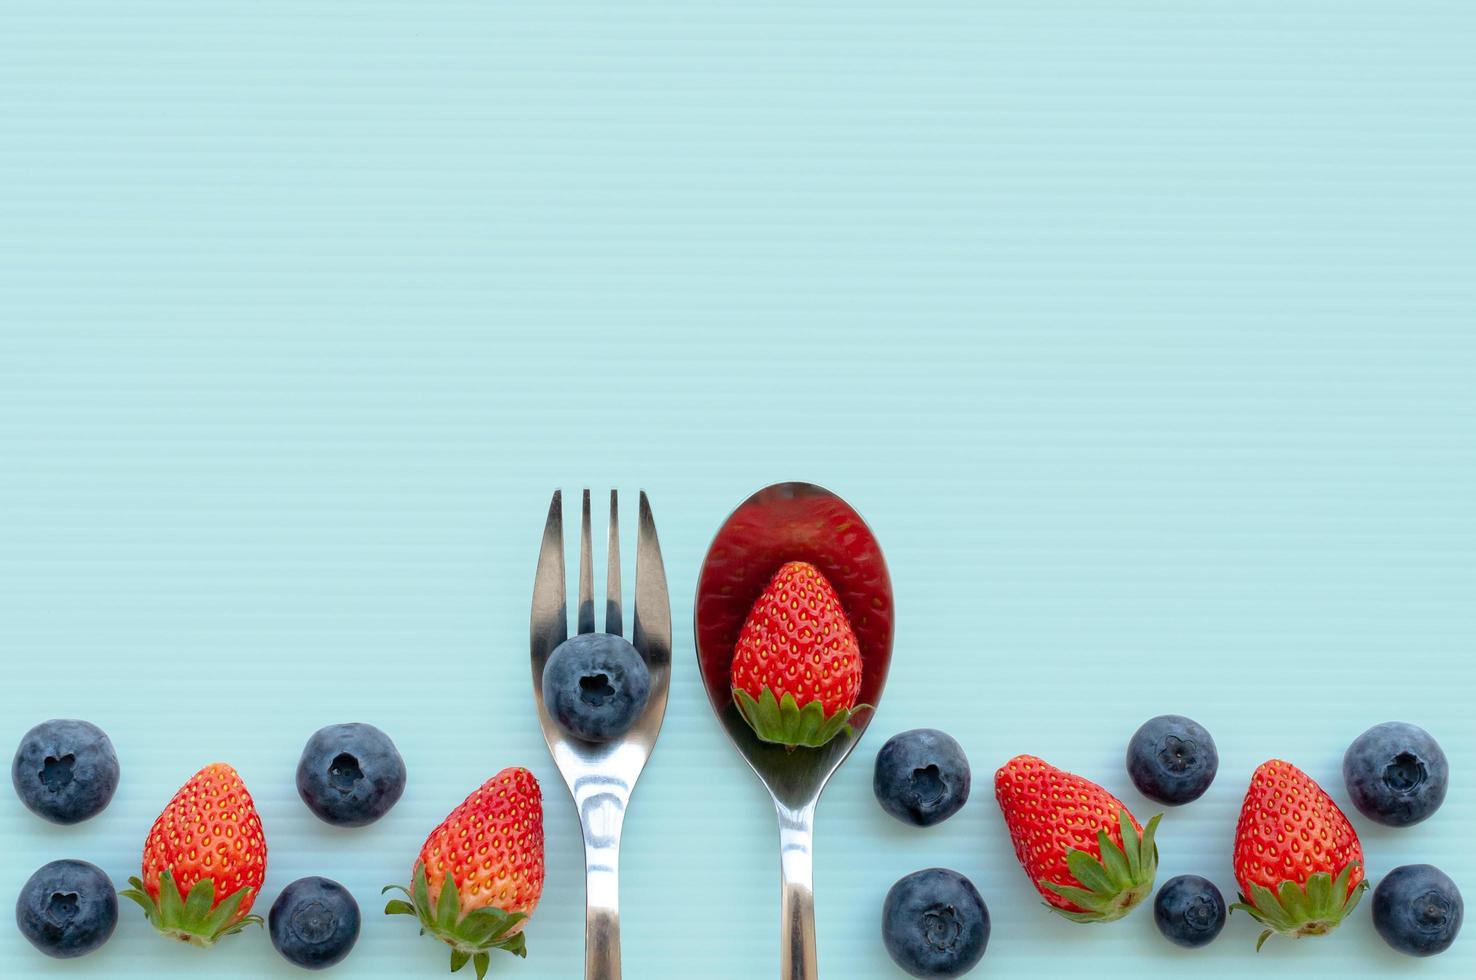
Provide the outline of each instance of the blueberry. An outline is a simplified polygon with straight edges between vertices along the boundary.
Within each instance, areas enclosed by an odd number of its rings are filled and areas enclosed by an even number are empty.
[[[74,958],[90,953],[106,943],[116,927],[118,916],[117,894],[109,877],[98,866],[79,860],[59,860],[46,864],[34,873],[24,885],[16,905],[16,920],[21,933],[41,952],[56,958]]]
[[[1402,827],[1418,823],[1433,814],[1442,804],[1447,793],[1449,770],[1447,759],[1439,744],[1424,729],[1406,723],[1389,722],[1377,725],[1360,735],[1346,751],[1343,762],[1345,785],[1354,805],[1368,818],[1384,825]]]
[[[1372,904],[1373,921],[1378,932],[1393,949],[1412,956],[1431,956],[1445,951],[1456,939],[1463,917],[1463,900],[1454,882],[1440,870],[1429,864],[1399,866],[1389,872],[1379,883],[1374,892]]]
[[[404,761],[390,738],[376,726],[360,723],[330,725],[317,731],[307,742],[297,768],[296,781],[299,794],[310,810],[321,819],[336,826],[355,827],[369,825],[384,816],[396,803],[404,792],[407,776]]]
[[[1159,890],[1154,901],[1154,918],[1159,930],[1166,939],[1182,947],[1195,948],[1206,945],[1217,937],[1226,923],[1228,912],[1222,893],[1211,881],[1196,875],[1181,875],[1168,880]]]
[[[349,955],[357,940],[360,930],[360,910],[352,895],[344,886],[330,879],[315,876],[298,879],[287,886],[272,905],[268,918],[268,927],[273,945],[289,962],[307,969],[322,969],[335,965]]]
[[[1197,799],[1207,790],[1218,772],[1218,755],[1214,741],[1206,729],[1191,719],[1177,715],[1160,715],[1144,723],[1131,738],[1126,755],[1127,771],[1135,786],[1146,797],[1164,805],[1181,805]]]
[[[914,729],[894,736],[883,745],[876,758],[873,787],[876,798],[885,811],[901,821],[919,826],[932,826],[948,818],[964,806],[970,794],[971,772],[966,755],[957,741],[945,733],[934,729]]]
[[[101,729],[85,721],[66,719],[53,719],[34,726],[22,739],[13,759],[12,780],[17,793],[24,804],[37,815],[57,824],[75,824],[95,816],[108,806],[117,788],[120,776],[119,763],[111,741]]]
[[[571,735],[592,742],[604,742],[618,737],[628,730],[646,706],[650,690],[649,671],[640,654],[622,637],[603,633],[586,633],[573,636],[558,646],[548,658],[542,678],[543,697],[552,716]]]
[[[882,917],[883,941],[889,953],[898,966],[913,976],[927,978],[950,978],[962,976],[974,967],[984,955],[990,933],[990,922],[987,906],[970,880],[953,870],[932,868],[907,875],[894,884],[886,896]]]

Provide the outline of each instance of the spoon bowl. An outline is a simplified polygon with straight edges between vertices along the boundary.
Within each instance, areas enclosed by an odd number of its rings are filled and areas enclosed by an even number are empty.
[[[839,496],[814,484],[791,482],[772,485],[750,496],[723,524],[706,554],[697,585],[694,629],[699,667],[711,705],[733,744],[772,796],[780,819],[782,891],[781,976],[787,980],[813,980],[818,976],[814,933],[812,844],[814,809],[826,784],[854,748],[868,726],[885,685],[892,650],[894,621],[892,588],[885,560],[873,533],[857,512]],[[843,733],[821,748],[787,748],[761,741],[740,714],[732,698],[731,667],[736,639],[752,606],[776,570],[786,562],[798,560],[815,565],[837,590],[861,650],[862,680],[858,702],[874,706],[853,716],[850,734]]]

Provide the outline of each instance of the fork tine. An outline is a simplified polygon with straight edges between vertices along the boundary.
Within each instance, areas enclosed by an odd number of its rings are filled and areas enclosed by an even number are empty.
[[[618,521],[618,498],[616,489],[610,491],[610,508],[608,533],[607,590],[605,622],[605,632],[619,636],[623,630]]]
[[[562,506],[561,491],[556,490],[553,494],[543,536],[535,579],[530,623],[531,645],[535,683],[541,679],[543,665],[550,652],[567,638],[567,615],[562,528]]]
[[[578,633],[593,633],[595,628],[593,601],[591,522],[591,494],[586,488],[583,492],[582,509],[578,616]]]
[[[658,539],[647,495],[643,490],[640,494],[634,610],[633,644],[652,667],[669,665],[671,653],[671,617],[666,578]]]

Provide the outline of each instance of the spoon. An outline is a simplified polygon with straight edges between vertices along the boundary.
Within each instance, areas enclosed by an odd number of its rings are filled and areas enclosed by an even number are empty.
[[[877,706],[885,683],[893,641],[893,598],[889,574],[879,545],[860,515],[840,497],[814,484],[791,482],[772,485],[750,496],[723,524],[706,554],[697,587],[694,630],[700,671],[713,709],[729,737],[771,795],[778,814],[781,849],[781,980],[816,980],[818,976],[814,911],[812,844],[814,811],[824,787],[862,736],[875,711],[862,711],[851,720],[852,734],[843,733],[821,748],[787,748],[759,740],[733,702],[730,672],[736,638],[752,606],[776,570],[787,561],[806,561],[818,568],[838,591],[860,646],[863,673],[858,702]]]

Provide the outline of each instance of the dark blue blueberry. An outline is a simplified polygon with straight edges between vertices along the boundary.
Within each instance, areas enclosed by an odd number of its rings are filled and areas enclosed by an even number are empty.
[[[1196,875],[1182,875],[1173,878],[1163,884],[1157,893],[1154,904],[1154,917],[1158,928],[1165,938],[1182,947],[1195,948],[1207,945],[1219,935],[1227,919],[1227,907],[1221,892],[1211,881]]]
[[[355,827],[371,824],[386,814],[396,803],[404,792],[407,776],[404,761],[390,738],[376,726],[360,723],[330,725],[316,732],[305,746],[297,768],[296,781],[299,794],[310,810],[321,819],[336,826]]]
[[[37,815],[57,824],[75,824],[93,817],[108,806],[119,784],[120,768],[112,743],[101,729],[85,721],[55,718],[35,726],[22,739],[13,759],[12,780],[17,793],[24,804]]]
[[[1343,762],[1343,772],[1347,790],[1354,805],[1368,818],[1384,825],[1402,827],[1418,823],[1433,814],[1444,801],[1448,786],[1449,769],[1447,759],[1439,744],[1423,728],[1400,722],[1388,722],[1377,725],[1360,735],[1346,751]]]
[[[925,978],[952,978],[961,976],[973,968],[984,955],[990,933],[990,922],[987,906],[970,880],[953,870],[932,868],[909,874],[892,886],[885,899],[882,917],[883,941],[890,955],[899,967],[913,976]]]
[[[16,920],[21,933],[41,952],[56,958],[74,958],[90,953],[105,944],[114,932],[118,917],[117,893],[109,877],[95,865],[80,860],[60,860],[46,864],[32,875],[23,887],[16,905]]]
[[[914,729],[894,736],[883,745],[876,758],[873,783],[875,796],[884,810],[901,821],[920,826],[929,826],[942,822],[963,807],[970,795],[971,771],[966,755],[957,741],[945,733],[934,729]]]
[[[287,886],[272,905],[268,918],[268,927],[273,944],[282,956],[295,965],[314,970],[333,966],[348,956],[358,938],[360,930],[360,910],[351,893],[340,884],[330,879],[315,876],[298,879]]]
[[[621,637],[603,633],[586,633],[573,636],[556,648],[548,658],[542,678],[543,697],[550,714],[571,735],[592,742],[610,741],[626,732],[645,708],[650,692],[649,669],[635,648]]]
[[[1454,882],[1440,870],[1429,864],[1399,866],[1388,873],[1378,884],[1373,895],[1372,914],[1375,927],[1384,940],[1395,950],[1413,956],[1431,956],[1445,951],[1456,939],[1463,917],[1463,900]]]
[[[1128,774],[1137,788],[1145,797],[1166,805],[1181,805],[1197,799],[1207,790],[1218,772],[1218,754],[1214,741],[1206,729],[1191,719],[1177,715],[1162,715],[1145,722],[1135,733],[1129,743],[1126,760]]]

